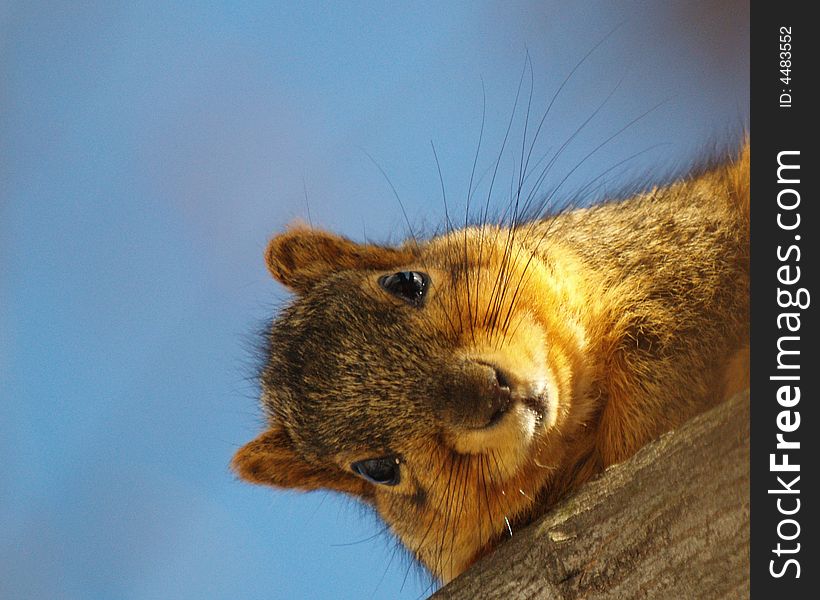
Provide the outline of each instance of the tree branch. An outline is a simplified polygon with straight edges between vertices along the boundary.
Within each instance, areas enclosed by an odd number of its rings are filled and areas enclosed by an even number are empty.
[[[526,598],[562,599],[639,598],[741,598],[749,596],[749,394],[747,390],[644,448],[629,460],[610,469],[508,541],[434,595],[433,599],[479,599],[483,600]]]

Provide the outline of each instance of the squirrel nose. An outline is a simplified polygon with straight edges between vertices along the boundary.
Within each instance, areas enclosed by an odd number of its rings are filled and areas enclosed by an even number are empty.
[[[499,421],[509,409],[512,404],[512,394],[510,380],[503,371],[492,365],[470,361],[453,379],[448,386],[450,391],[451,408],[456,425],[471,428],[483,428],[490,427]]]
[[[500,420],[507,411],[512,401],[512,396],[509,381],[502,371],[494,367],[488,366],[492,371],[490,386],[490,396],[487,408],[490,415],[485,427],[490,427]]]

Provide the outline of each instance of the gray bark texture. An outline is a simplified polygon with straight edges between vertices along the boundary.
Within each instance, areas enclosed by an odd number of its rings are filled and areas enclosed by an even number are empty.
[[[749,392],[745,392],[697,417],[642,449],[628,461],[614,466],[530,526],[514,533],[513,537],[438,592],[432,598],[482,600],[532,598],[555,599],[736,599],[749,597],[750,417]]]

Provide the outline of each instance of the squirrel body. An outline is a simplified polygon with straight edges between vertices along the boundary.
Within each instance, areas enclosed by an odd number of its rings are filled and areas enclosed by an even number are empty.
[[[247,481],[283,488],[328,489],[350,494],[373,506],[411,553],[441,582],[449,581],[523,525],[529,523],[578,486],[696,414],[749,386],[749,146],[747,141],[739,156],[665,186],[628,198],[512,226],[478,225],[394,247],[360,244],[323,231],[298,226],[272,239],[265,256],[272,275],[297,294],[268,330],[268,359],[261,375],[262,401],[270,427],[235,454],[233,468]]]

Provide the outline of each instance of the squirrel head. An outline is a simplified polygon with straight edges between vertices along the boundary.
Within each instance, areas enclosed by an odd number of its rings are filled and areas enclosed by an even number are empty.
[[[329,489],[350,494],[372,505],[408,549],[440,580],[448,582],[504,537],[512,524],[530,509],[561,463],[565,437],[574,435],[584,417],[572,403],[583,380],[584,332],[566,301],[582,283],[551,267],[548,251],[538,251],[538,244],[525,244],[525,232],[484,226],[451,232],[428,241],[391,247],[362,244],[325,232],[297,226],[271,240],[265,256],[273,277],[296,293],[294,301],[281,311],[268,332],[268,359],[261,375],[262,402],[268,414],[268,429],[237,452],[232,466],[247,481],[283,488]]]

